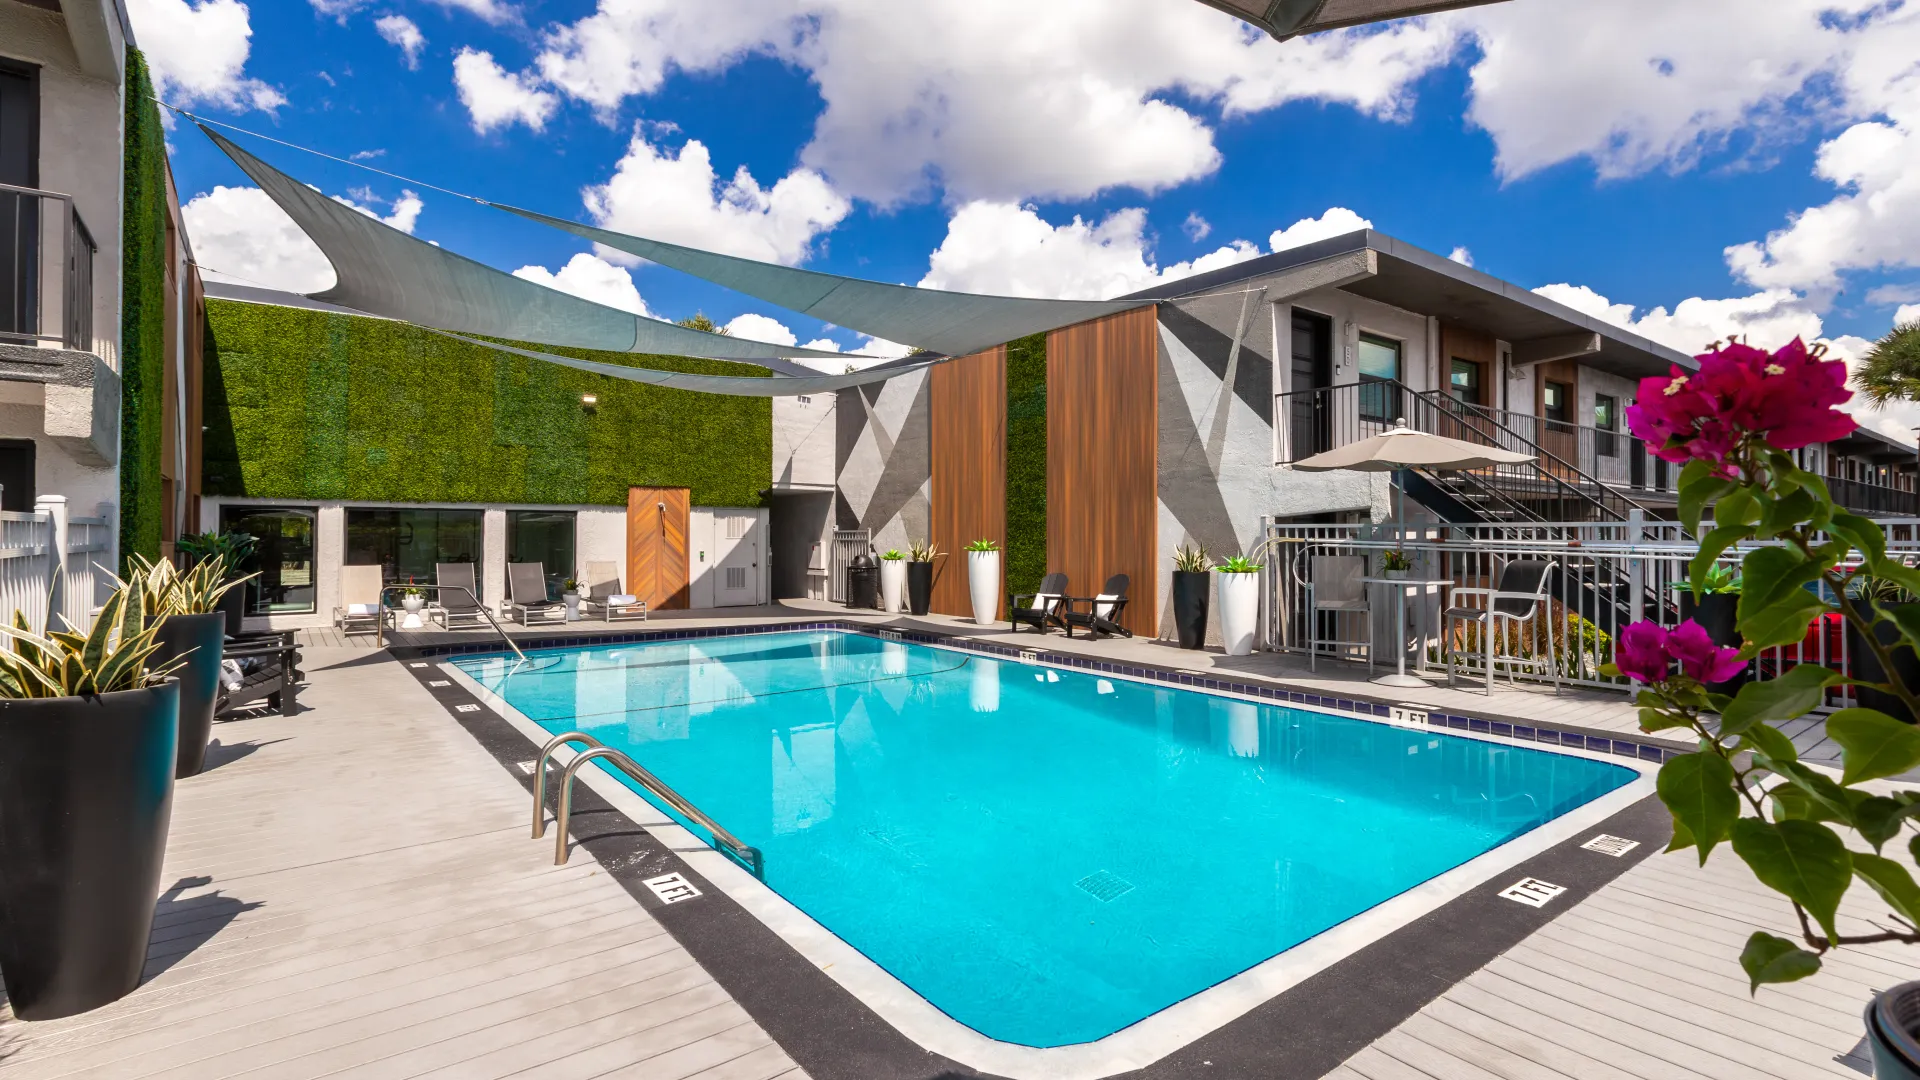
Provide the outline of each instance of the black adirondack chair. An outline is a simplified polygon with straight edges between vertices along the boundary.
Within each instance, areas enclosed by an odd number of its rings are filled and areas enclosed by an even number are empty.
[[[1036,592],[1028,594],[1008,594],[1008,614],[1012,632],[1018,632],[1021,625],[1026,625],[1039,633],[1046,633],[1051,626],[1065,629],[1066,625],[1061,618],[1070,581],[1065,573],[1051,572],[1044,576]]]
[[[1068,636],[1072,637],[1075,626],[1085,630],[1090,634],[1133,636],[1131,632],[1117,621],[1126,608],[1130,581],[1127,574],[1115,574],[1109,578],[1100,594],[1092,597],[1069,597],[1064,602],[1063,621]]]

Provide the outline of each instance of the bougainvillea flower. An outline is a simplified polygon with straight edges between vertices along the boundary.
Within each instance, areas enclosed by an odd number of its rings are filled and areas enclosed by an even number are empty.
[[[1721,683],[1738,675],[1747,666],[1739,657],[1739,649],[1717,646],[1711,639],[1706,630],[1691,619],[1687,619],[1672,630],[1666,641],[1666,651],[1674,659],[1680,662],[1683,673],[1706,686]]]
[[[1671,658],[1668,648],[1668,630],[1649,620],[1630,625],[1620,632],[1613,661],[1621,673],[1636,681],[1649,684],[1663,682],[1668,677]]]
[[[1852,398],[1843,361],[1827,361],[1798,339],[1771,353],[1736,341],[1699,357],[1699,371],[1689,373],[1675,367],[1668,376],[1642,380],[1636,403],[1627,410],[1630,430],[1658,457],[1677,464],[1697,459],[1722,465],[1746,437],[1758,437],[1775,449],[1788,450],[1843,437],[1857,428],[1857,421],[1837,408]]]

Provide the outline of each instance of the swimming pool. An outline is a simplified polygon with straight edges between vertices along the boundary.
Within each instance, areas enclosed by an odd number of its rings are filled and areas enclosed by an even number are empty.
[[[1259,964],[1377,905],[1635,780],[1639,773],[1605,761],[837,631],[800,631],[543,651],[522,665],[500,657],[458,658],[454,666],[549,732],[578,729],[628,753],[765,856],[766,885],[954,1020],[989,1038],[1036,1048],[1096,1041]]]

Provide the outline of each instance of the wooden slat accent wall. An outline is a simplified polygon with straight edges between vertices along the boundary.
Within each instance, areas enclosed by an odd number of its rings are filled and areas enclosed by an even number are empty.
[[[947,555],[937,565],[929,609],[936,614],[971,616],[965,548],[972,541],[988,537],[1005,546],[1006,351],[999,347],[932,367],[930,374],[931,533],[934,544]]]
[[[627,513],[628,564],[626,591],[647,602],[651,610],[687,609],[690,603],[688,550],[690,506],[690,491],[684,488],[631,487]]]
[[[1113,573],[1130,575],[1129,605],[1121,622],[1136,634],[1152,638],[1157,628],[1157,524],[1158,337],[1156,308],[1146,307],[1054,331],[1048,337],[1048,567],[1068,574],[1075,595],[1093,595]]]

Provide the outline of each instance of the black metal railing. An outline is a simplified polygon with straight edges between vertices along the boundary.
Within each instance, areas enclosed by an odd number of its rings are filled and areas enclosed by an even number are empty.
[[[1870,516],[1885,517],[1905,517],[1920,516],[1920,493],[1887,486],[1836,477],[1825,477],[1825,481],[1836,503],[1845,509]]]
[[[0,342],[34,345],[57,344],[63,348],[89,352],[93,346],[94,261],[98,247],[69,195],[31,188],[0,184]]]

